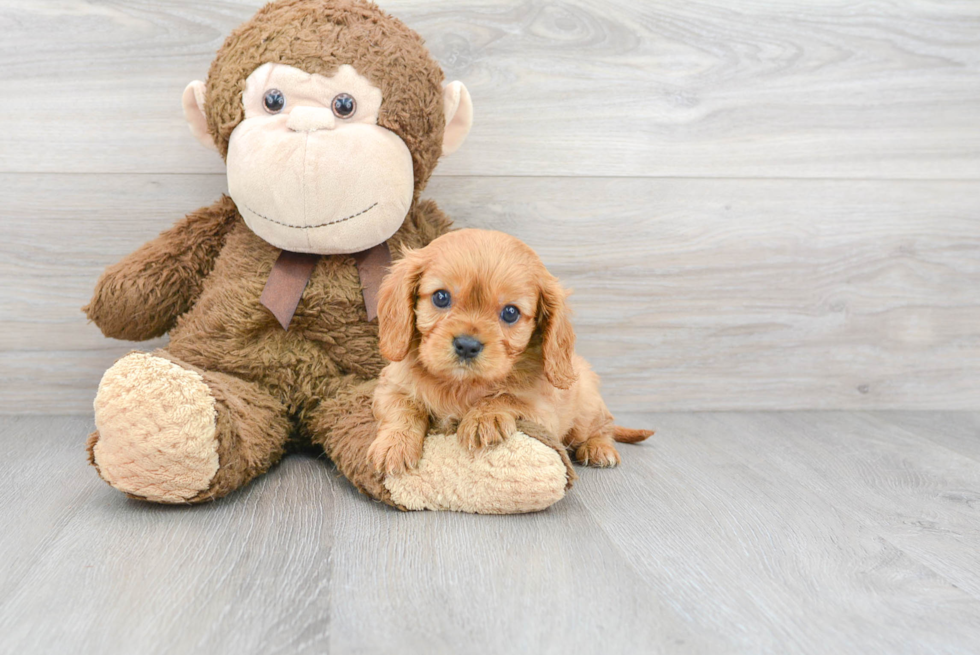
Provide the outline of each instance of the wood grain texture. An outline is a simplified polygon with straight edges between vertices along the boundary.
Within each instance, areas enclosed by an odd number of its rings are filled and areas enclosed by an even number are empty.
[[[488,517],[431,513],[364,512],[360,499],[352,497],[338,507],[338,520],[346,527],[342,541],[348,546],[335,550],[331,619],[338,628],[330,642],[337,652],[386,653],[397,643],[410,652],[452,655],[459,653],[650,653],[652,644],[681,645],[689,652],[723,652],[728,639],[694,625],[678,611],[669,595],[651,594],[648,586],[636,584],[636,572],[575,497],[544,513],[523,517]]]
[[[92,428],[89,418],[27,420],[4,419],[0,443],[13,456],[0,479],[1,510],[5,529],[0,537],[5,568],[0,583],[0,652],[187,653],[325,653],[330,634],[329,616],[330,560],[333,534],[332,505],[337,486],[322,463],[298,457],[237,495],[237,502],[189,508],[150,505],[129,500],[103,484],[84,460],[84,436]]]
[[[383,6],[421,33],[450,78],[462,79],[473,92],[477,120],[468,144],[440,169],[446,175],[947,178],[980,178],[980,123],[975,118],[980,97],[980,10],[972,0],[861,3],[741,2],[735,8],[725,0],[652,2],[629,0],[476,0],[387,0]],[[117,2],[7,0],[0,5],[0,82],[17,96],[0,107],[0,172],[219,172],[220,160],[194,143],[182,121],[179,98],[188,81],[205,76],[211,58],[227,33],[251,14],[261,1],[134,0]]]
[[[974,409],[980,400],[980,196],[969,182],[881,182],[857,181],[438,178],[427,191],[463,226],[501,229],[522,238],[538,250],[553,272],[572,288],[579,350],[603,376],[606,398],[614,411],[717,409],[867,408]],[[99,377],[112,361],[134,347],[153,348],[163,341],[137,345],[106,340],[79,312],[102,269],[170,225],[179,216],[218,197],[225,185],[223,176],[0,175],[0,186],[20,190],[0,211],[6,233],[0,251],[0,412],[89,411]],[[37,234],[58,235],[41,241]]]
[[[980,461],[980,416],[971,412],[946,413],[926,412],[889,412],[873,415],[878,419],[890,422],[894,425],[903,429],[912,428],[920,432],[929,432],[931,440],[952,451],[971,459]],[[942,431],[937,431],[933,428],[937,425],[942,425]]]
[[[864,415],[795,412],[778,414],[736,413],[652,415],[642,423],[659,429],[654,441],[642,449],[623,449],[625,465],[618,480],[590,470],[577,490],[582,502],[656,595],[670,594],[673,605],[711,631],[725,634],[733,644],[726,652],[887,652],[891,653],[968,652],[980,626],[976,594],[962,586],[974,573],[954,564],[977,558],[971,541],[950,528],[962,524],[960,503],[937,494],[925,494],[906,482],[908,472],[935,480],[935,492],[962,488],[958,481],[942,482],[945,466],[973,465],[930,444],[927,433],[918,435],[918,452],[934,455],[931,461],[896,470],[889,466],[897,457],[889,441],[889,430],[870,428],[854,434],[844,426]],[[928,536],[932,530],[943,530],[942,536],[913,551],[894,541],[891,526],[909,521],[908,537]],[[878,478],[870,484],[835,466],[857,450],[853,465]],[[870,513],[858,496],[869,491],[882,506]],[[973,507],[971,536],[980,525]],[[937,562],[947,565],[944,572],[930,566]],[[923,621],[906,622],[913,614]]]
[[[76,417],[0,417],[0,451],[6,464],[0,491],[0,652],[154,653],[595,653],[971,653],[980,639],[980,588],[977,583],[980,510],[980,461],[947,447],[968,437],[980,413],[768,413],[629,414],[628,423],[658,428],[657,436],[642,445],[621,447],[624,463],[618,470],[586,470],[564,501],[537,515],[485,517],[446,513],[400,513],[361,497],[322,461],[294,455],[250,487],[213,504],[199,507],[159,507],[128,500],[100,481],[84,461],[83,444],[91,419]]]
[[[568,285],[574,287],[580,350],[602,374],[613,410],[869,408],[980,409],[980,147],[980,6],[967,0],[864,3],[744,2],[635,2],[631,0],[480,0],[473,2],[390,0],[382,4],[423,34],[450,77],[465,80],[477,104],[477,124],[463,151],[444,162],[428,192],[462,225],[503,229],[533,244]],[[79,313],[100,271],[192,209],[212,201],[225,187],[219,159],[194,143],[182,119],[178,99],[187,80],[202,76],[225,35],[262,1],[131,0],[114,2],[0,0],[0,81],[18,97],[0,109],[0,412],[88,411],[100,373],[133,345],[103,340]]]

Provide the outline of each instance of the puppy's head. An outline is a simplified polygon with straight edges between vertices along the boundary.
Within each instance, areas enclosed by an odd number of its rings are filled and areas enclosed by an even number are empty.
[[[379,299],[380,350],[390,361],[401,361],[414,349],[419,363],[430,373],[451,382],[484,381],[502,381],[524,353],[539,346],[546,376],[556,387],[567,388],[576,379],[573,367],[574,333],[568,315],[564,290],[545,268],[533,250],[514,237],[498,232],[472,229],[447,233],[422,249],[407,252],[381,284]]]

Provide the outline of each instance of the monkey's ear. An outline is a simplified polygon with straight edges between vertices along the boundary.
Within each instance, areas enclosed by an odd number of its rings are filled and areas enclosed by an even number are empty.
[[[473,107],[471,98],[467,89],[460,81],[453,81],[444,88],[444,107],[446,122],[442,151],[442,155],[449,155],[456,151],[462,144],[471,129],[473,118]]]
[[[205,112],[205,83],[196,79],[189,84],[183,92],[182,101],[183,111],[191,132],[203,146],[216,152],[218,150],[208,130],[207,120]]]

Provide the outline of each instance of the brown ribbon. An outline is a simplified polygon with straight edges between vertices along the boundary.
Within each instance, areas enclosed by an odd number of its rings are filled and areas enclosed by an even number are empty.
[[[271,311],[283,328],[287,330],[314,269],[321,256],[315,254],[299,253],[282,250],[271,271],[260,298],[260,303]]]
[[[287,329],[294,315],[304,291],[321,256],[315,254],[299,253],[282,250],[271,271],[260,298],[260,303],[271,311],[283,328]],[[389,248],[385,242],[368,250],[352,254],[358,268],[368,320],[372,321],[377,317],[378,293],[381,282],[392,261]]]
[[[392,263],[391,255],[387,243],[384,242],[367,250],[352,255],[357,264],[363,297],[367,313],[367,318],[370,323],[378,316],[378,295],[382,281]]]

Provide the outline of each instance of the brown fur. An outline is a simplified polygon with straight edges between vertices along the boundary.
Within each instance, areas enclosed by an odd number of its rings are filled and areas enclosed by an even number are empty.
[[[288,447],[319,443],[359,489],[381,500],[389,500],[380,476],[366,465],[365,451],[376,434],[370,408],[374,379],[383,366],[377,343],[377,326],[367,321],[356,264],[350,256],[323,257],[317,264],[288,332],[257,302],[279,250],[249,231],[231,198],[224,197],[211,206],[196,211],[104,273],[85,312],[109,337],[143,341],[170,332],[170,344],[157,354],[201,374],[216,400],[220,467],[209,489],[191,502],[219,498],[269,469]],[[206,109],[209,129],[223,156],[227,151],[228,137],[243,117],[241,95],[246,77],[263,62],[287,63],[311,73],[330,75],[342,64],[351,64],[384,92],[379,124],[401,136],[412,153],[415,176],[415,199],[403,225],[388,242],[396,260],[406,248],[419,248],[449,229],[450,221],[432,202],[417,200],[439,158],[444,126],[442,73],[416,33],[365,0],[282,0],[267,5],[227,38],[212,64],[207,84]],[[98,441],[97,432],[89,440],[89,453]]]
[[[377,432],[371,409],[375,380],[384,363],[378,351],[377,323],[368,323],[354,258],[341,255],[320,258],[287,332],[258,300],[279,250],[249,231],[231,198],[224,197],[211,206],[197,210],[102,274],[85,312],[109,337],[143,341],[170,332],[170,344],[156,354],[201,374],[215,400],[219,467],[210,487],[189,502],[202,502],[223,496],[268,470],[288,449],[319,445],[358,489],[376,499],[393,504],[380,476],[365,455]],[[448,230],[451,222],[433,202],[418,200],[440,155],[445,122],[441,71],[416,34],[366,0],[282,0],[268,4],[227,38],[209,70],[205,106],[209,131],[223,157],[227,153],[228,137],[244,116],[240,98],[247,76],[267,61],[288,64],[312,73],[332,75],[341,64],[351,64],[384,93],[378,124],[399,135],[412,153],[415,181],[413,203],[402,226],[388,242],[395,261],[408,249],[420,248]],[[99,439],[98,431],[88,439],[89,460]]]
[[[504,233],[480,230],[463,230],[443,235],[424,248],[406,253],[382,285],[379,306],[381,351],[391,362],[383,371],[375,394],[374,411],[379,424],[378,437],[368,452],[378,471],[399,472],[415,465],[421,456],[422,442],[432,422],[454,426],[461,441],[473,449],[495,444],[515,432],[520,419],[540,424],[573,450],[579,463],[612,467],[621,461],[613,440],[637,443],[653,433],[616,426],[599,393],[599,378],[574,351],[575,337],[567,309],[565,292],[530,247]],[[452,340],[459,335],[473,336],[484,345],[481,353],[469,363],[462,363],[453,350]],[[452,293],[452,306],[440,309],[431,303],[432,293],[442,289]],[[520,308],[521,318],[511,326],[499,317],[506,304]]]
[[[202,374],[217,402],[220,468],[210,488],[190,502],[206,501],[225,495],[264,472],[279,459],[289,443],[296,447],[312,442],[322,446],[357,487],[378,499],[388,499],[379,475],[359,465],[376,431],[370,412],[371,392],[356,393],[360,386],[377,376],[383,365],[377,346],[377,324],[367,322],[356,265],[351,256],[322,257],[315,269],[288,332],[257,302],[279,250],[258,238],[247,227],[227,197],[209,208],[197,211],[104,273],[85,312],[108,336],[131,339],[150,339],[169,329],[171,340],[164,350],[153,353]],[[396,259],[407,246],[421,246],[449,228],[449,220],[432,202],[419,202],[389,244]],[[191,248],[188,234],[223,235],[219,244],[206,240]],[[195,271],[208,270],[204,280],[195,279]],[[168,259],[167,252],[187,254]],[[89,446],[90,451],[98,437],[95,433]],[[345,398],[338,407],[335,398]]]

